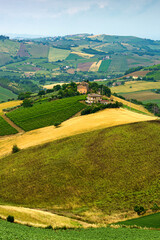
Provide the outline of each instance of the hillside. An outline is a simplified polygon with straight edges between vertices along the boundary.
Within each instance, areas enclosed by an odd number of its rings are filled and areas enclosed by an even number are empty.
[[[159,129],[160,131],[160,125],[159,121],[152,121],[132,124],[99,130],[62,139],[40,146],[23,150],[16,154],[1,159],[1,166],[0,175],[1,181],[0,190],[1,194],[0,198],[0,202],[4,204],[13,204],[31,207],[37,207],[58,210],[65,210],[82,215],[83,212],[89,212],[95,209],[108,214],[120,211],[132,210],[135,205],[142,205],[146,208],[151,207],[155,202],[160,205],[159,178],[160,166],[158,160],[160,156],[159,146],[160,142]]]

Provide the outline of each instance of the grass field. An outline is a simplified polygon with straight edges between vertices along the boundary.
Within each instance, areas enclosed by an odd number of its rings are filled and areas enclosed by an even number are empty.
[[[64,226],[72,228],[82,227],[86,228],[85,227],[93,226],[84,222],[84,223],[73,219],[61,216],[45,211],[38,210],[34,209],[25,208],[21,207],[7,206],[0,205],[0,217],[4,219],[6,219],[9,215],[14,216],[14,219],[16,223],[25,224],[36,227],[42,227],[44,228],[48,226],[52,226],[53,228],[58,227],[62,227]]]
[[[83,57],[79,55],[72,53],[70,53],[69,56],[67,56],[66,60],[69,61],[74,61],[78,59],[83,59]]]
[[[49,51],[49,47],[45,45],[41,44],[27,44],[29,45],[25,45],[27,49],[31,56],[31,57],[36,58],[47,58],[48,56]]]
[[[145,101],[149,100],[147,101],[154,100],[159,100],[160,98],[160,94],[156,94],[156,93],[150,90],[145,91],[145,90],[143,91],[133,92],[121,94],[127,99],[136,99],[140,101]]]
[[[12,134],[16,134],[17,132],[17,130],[12,127],[0,116],[0,136],[11,135]]]
[[[17,97],[18,96],[11,91],[0,86],[0,102],[3,101],[8,101],[8,99],[12,99],[12,98],[16,99]]]
[[[102,61],[102,62],[99,68],[99,72],[107,72],[108,69],[110,65],[112,60],[106,60]]]
[[[15,239],[20,240],[54,240],[102,240],[125,240],[123,239],[132,240],[148,240],[159,239],[159,233],[160,232],[156,231],[133,229],[125,229],[121,228],[117,229],[109,228],[86,229],[74,230],[65,230],[67,231],[62,230],[56,231],[44,229],[39,229],[6,222],[7,221],[0,220],[0,226],[1,240],[11,240]]]
[[[136,225],[136,226],[151,228],[159,228],[160,230],[160,213],[154,213],[156,214],[147,215],[149,216],[144,216],[142,217],[129,220],[117,223],[117,224],[121,225],[132,226]]]
[[[160,82],[156,82],[136,81],[133,81],[125,83],[125,85],[118,86],[114,87],[111,88],[112,92],[121,93],[127,93],[139,91],[154,89],[156,89],[160,88]]]
[[[56,123],[60,123],[66,120],[71,117],[84,108],[84,104],[80,103],[79,100],[81,100],[85,99],[85,96],[77,96],[75,97],[67,98],[53,101],[51,102],[38,103],[34,104],[34,106],[30,108],[24,108],[22,107],[13,111],[8,113],[7,115],[13,122],[26,131],[30,131],[31,130],[48,126],[53,125]]]
[[[88,211],[94,208],[109,214],[118,211],[123,211],[132,210],[135,205],[142,205],[146,208],[151,207],[155,201],[159,206],[160,202],[159,179],[160,165],[158,160],[160,156],[160,149],[158,148],[160,141],[160,134],[159,136],[160,124],[159,120],[154,122],[144,122],[104,129],[99,130],[62,139],[40,146],[21,151],[16,154],[1,159],[1,166],[0,175],[1,181],[0,190],[1,194],[0,199],[0,203],[19,204],[30,207],[38,207],[46,209],[66,209],[69,211],[77,210],[86,207]]]
[[[151,99],[143,101],[143,103],[154,103],[158,105],[160,108],[160,99],[154,99],[150,100]]]
[[[12,59],[9,54],[5,53],[1,53],[0,56],[0,66],[2,66],[6,64],[8,62],[12,60]]]
[[[59,60],[63,60],[67,58],[69,56],[70,52],[69,50],[59,49],[50,47],[48,59],[49,59],[49,62],[54,62]]]
[[[127,60],[125,56],[113,56],[112,59],[111,63],[108,68],[108,72],[115,72],[119,73],[124,72],[128,69],[128,65]]]
[[[0,52],[4,53],[8,53],[14,56],[17,54],[20,44],[19,42],[8,40],[3,40],[5,41],[0,41]]]

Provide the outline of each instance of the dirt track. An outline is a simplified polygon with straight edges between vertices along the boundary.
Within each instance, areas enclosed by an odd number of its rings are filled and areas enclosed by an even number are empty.
[[[72,118],[62,123],[62,125],[58,128],[51,126],[27,132],[22,135],[19,134],[0,138],[0,157],[11,153],[12,148],[15,143],[22,149],[52,141],[62,138],[94,130],[119,125],[136,122],[154,120],[158,118],[133,112],[123,109],[106,109],[104,110],[93,114]]]

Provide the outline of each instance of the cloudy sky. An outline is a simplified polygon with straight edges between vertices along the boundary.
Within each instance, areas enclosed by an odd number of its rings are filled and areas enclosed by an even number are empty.
[[[24,34],[43,35],[52,36],[82,33],[104,34],[123,35],[129,35],[160,40],[160,18],[159,14],[160,10],[160,0],[0,0],[0,34],[14,33],[19,34]]]

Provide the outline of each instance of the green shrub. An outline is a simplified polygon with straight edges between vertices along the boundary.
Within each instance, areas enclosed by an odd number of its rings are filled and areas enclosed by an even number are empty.
[[[16,153],[20,151],[20,147],[19,149],[17,145],[13,145],[12,152],[12,153]]]
[[[45,227],[45,229],[49,229],[53,230],[53,228],[50,224],[49,226]]]
[[[7,218],[7,221],[13,223],[14,221],[14,216],[9,215]]]
[[[155,202],[152,208],[151,208],[153,212],[158,212],[156,211],[160,210],[160,208]]]
[[[135,206],[134,209],[135,213],[136,211],[138,215],[144,214],[145,212],[145,210],[143,206]]]

